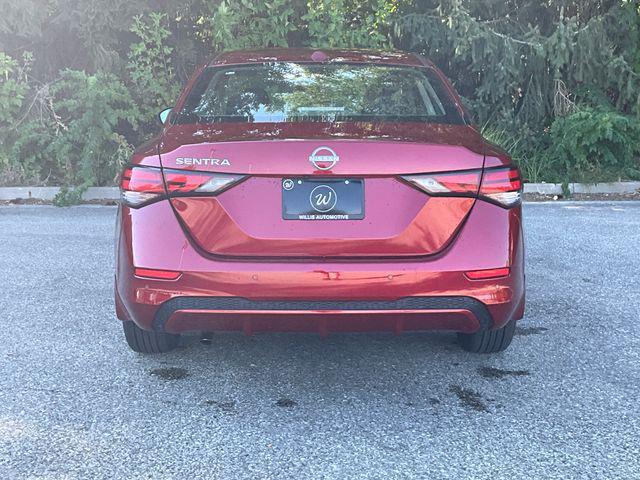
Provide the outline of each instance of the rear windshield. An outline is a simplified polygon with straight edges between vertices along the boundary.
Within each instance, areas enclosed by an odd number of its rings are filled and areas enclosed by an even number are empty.
[[[323,64],[277,62],[273,63],[225,67],[208,67],[199,78],[174,123],[200,123],[245,122],[251,123],[316,121],[327,122],[345,121],[416,122],[459,124],[464,123],[442,82],[430,68],[373,65],[369,64]]]

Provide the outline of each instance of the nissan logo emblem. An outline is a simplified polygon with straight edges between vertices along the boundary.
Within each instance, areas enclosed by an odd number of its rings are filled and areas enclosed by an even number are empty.
[[[339,156],[330,148],[325,146],[322,146],[315,149],[309,157],[309,161],[314,165],[316,169],[325,171],[330,170],[336,165],[339,160]]]

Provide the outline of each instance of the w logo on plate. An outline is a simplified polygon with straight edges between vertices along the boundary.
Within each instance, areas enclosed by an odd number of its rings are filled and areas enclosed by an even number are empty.
[[[327,212],[333,209],[337,202],[337,195],[334,189],[327,185],[318,185],[311,191],[309,200],[313,209],[319,212]]]

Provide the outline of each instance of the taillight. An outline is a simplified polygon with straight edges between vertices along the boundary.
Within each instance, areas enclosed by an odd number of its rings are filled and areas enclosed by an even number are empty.
[[[469,171],[427,174],[404,176],[402,178],[418,187],[420,189],[434,196],[474,196],[477,194],[482,174],[482,170],[467,170]]]
[[[522,183],[519,171],[517,167],[505,167],[507,168],[485,169],[483,176],[479,196],[506,207],[512,207],[518,205],[521,200],[521,195]]]
[[[403,176],[402,178],[432,196],[478,196],[483,199],[490,201],[504,207],[512,207],[520,203],[522,183],[517,167],[500,167],[482,170],[473,170]]]
[[[170,196],[191,195],[209,195],[217,193],[243,179],[244,175],[226,174],[211,172],[174,170],[167,169],[163,171],[156,167],[127,167],[123,173],[121,181],[121,197],[124,203],[132,207],[139,207]]]
[[[132,207],[141,206],[163,197],[165,193],[161,171],[159,168],[145,167],[127,167],[123,172],[120,185],[121,193],[121,198],[124,203]]]

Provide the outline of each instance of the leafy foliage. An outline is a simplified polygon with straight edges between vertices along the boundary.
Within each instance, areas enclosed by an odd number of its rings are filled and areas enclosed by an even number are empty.
[[[588,0],[582,2],[552,1],[549,8],[530,1],[478,2],[463,0],[425,1],[405,9],[396,21],[396,32],[405,48],[422,50],[457,81],[456,86],[472,103],[480,120],[498,116],[526,123],[545,122],[553,112],[559,79],[571,89],[587,82],[610,94],[617,107],[637,113],[640,99],[640,77],[630,62],[638,47],[639,34],[637,18],[638,14],[631,2],[606,2]]]
[[[27,81],[27,76],[31,61],[30,53],[25,53],[22,64],[0,51],[0,169],[10,182],[14,177],[19,177],[20,173],[15,171],[10,162],[8,151],[10,147],[11,133],[19,119],[29,87]]]
[[[510,132],[503,146],[512,150],[529,179],[558,181],[578,178],[587,164],[579,162],[573,167],[556,155],[563,155],[563,149],[552,148],[554,143],[560,141],[558,134],[549,136],[549,130],[557,123],[554,132],[565,128],[578,119],[572,116],[564,122],[562,118],[578,110],[596,122],[600,116],[588,108],[598,96],[600,103],[611,103],[619,113],[636,117],[640,116],[640,72],[638,61],[640,38],[640,11],[637,2],[588,0],[583,1],[553,0],[546,6],[528,0],[511,0],[503,2],[459,0],[408,2],[396,18],[395,29],[399,45],[407,49],[420,51],[441,67],[454,83],[481,124],[489,124],[494,132]],[[630,170],[619,170],[621,165],[608,162],[601,166],[626,177]],[[610,126],[614,130],[624,127],[621,121]],[[588,128],[587,122],[580,122],[575,128]],[[518,139],[516,147],[512,143],[512,135]],[[592,165],[592,171],[602,171]]]
[[[318,47],[338,47],[387,48],[391,46],[391,41],[388,35],[390,17],[397,8],[397,1],[389,0],[375,0],[371,2],[359,2],[351,0],[309,0],[308,5],[308,13],[301,18],[307,22],[311,45]]]
[[[167,20],[166,14],[153,12],[148,15],[148,20],[140,16],[134,17],[131,29],[132,33],[136,34],[140,41],[130,44],[129,61],[127,65],[132,94],[139,111],[139,117],[148,130],[155,124],[156,113],[174,103],[177,98],[180,86],[176,81],[172,64],[172,58],[173,48],[167,44],[167,39],[172,33],[166,28]]]
[[[228,49],[239,49],[261,47],[288,47],[288,35],[297,29],[295,24],[292,20],[294,9],[291,2],[287,0],[254,1],[246,0],[236,1],[228,0],[222,0],[206,22],[212,32],[210,36],[213,47],[217,50]]]
[[[616,180],[622,176],[628,178],[640,178],[640,167],[635,159],[640,153],[640,119],[622,115],[610,109],[586,107],[570,115],[558,119],[553,123],[550,133],[553,147],[548,154],[559,162],[570,178],[589,181],[606,180]]]
[[[542,169],[547,173],[549,168],[543,168],[543,157],[538,150],[532,156],[530,151],[523,147],[523,137],[512,127],[506,127],[488,123],[483,126],[482,131],[483,136],[490,142],[501,147],[509,153],[519,166],[526,181],[537,182],[541,180]]]
[[[31,61],[31,56],[27,53],[24,54],[23,64],[21,66],[16,60],[0,51],[0,122],[7,124],[11,124],[17,117],[21,109],[25,96],[28,91],[27,76]]]
[[[20,126],[20,131],[12,146],[11,157],[17,169],[21,169],[39,181],[48,181],[70,185],[86,185],[111,183],[126,159],[123,150],[130,154],[131,149],[121,135],[115,132],[125,121],[136,126],[136,111],[131,109],[133,103],[126,87],[112,74],[100,73],[89,75],[83,72],[67,70],[61,73],[60,79],[51,85],[43,100],[48,109],[48,115],[39,119],[34,118]]]
[[[81,203],[83,193],[87,190],[87,185],[82,185],[77,187],[71,187],[65,186],[61,187],[60,191],[55,195],[53,199],[53,203],[55,206],[62,207],[74,205]]]
[[[174,102],[179,89],[196,66],[222,50],[258,47],[349,47],[401,49],[422,53],[435,62],[455,84],[488,137],[511,152],[530,181],[565,181],[606,178],[635,178],[638,174],[637,124],[640,117],[640,4],[635,0],[373,0],[184,0],[180,2],[149,0],[0,0],[0,149],[0,183],[60,183],[78,186],[112,183],[118,165],[127,161],[133,146],[145,140],[156,131],[155,113]],[[64,195],[73,201],[73,192]]]

